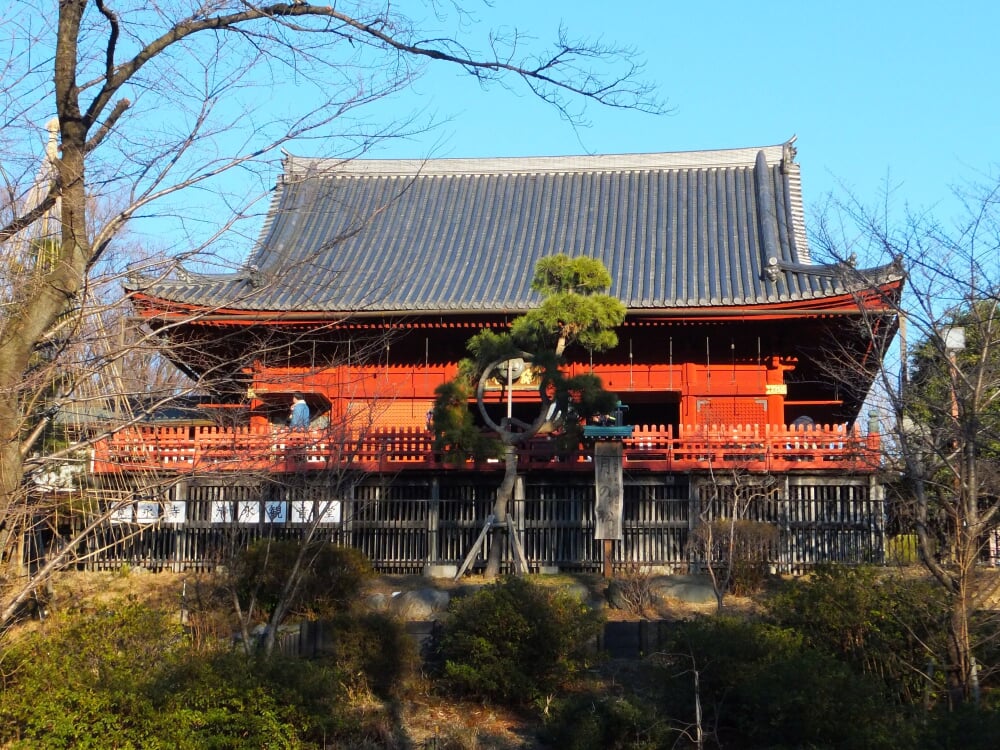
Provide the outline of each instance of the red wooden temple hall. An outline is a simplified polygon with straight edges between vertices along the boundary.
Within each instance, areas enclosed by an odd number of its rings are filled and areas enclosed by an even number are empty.
[[[899,265],[862,269],[848,263],[820,264],[810,255],[796,152],[791,141],[773,146],[697,152],[520,158],[340,161],[287,156],[259,239],[239,272],[204,276],[181,269],[129,282],[137,310],[163,339],[165,353],[207,393],[219,425],[208,432],[229,431],[249,447],[286,424],[293,393],[303,394],[311,410],[311,434],[332,431],[408,436],[405,467],[432,473],[440,467],[423,438],[436,387],[454,376],[469,337],[485,327],[503,331],[512,319],[539,303],[529,284],[538,259],[556,253],[597,257],[613,276],[610,292],[628,308],[617,349],[599,354],[569,350],[570,368],[597,374],[625,405],[636,434],[626,442],[624,459],[640,481],[694,487],[700,470],[714,470],[727,456],[749,471],[783,472],[824,485],[874,471],[869,441],[854,439],[874,370],[896,330],[895,306],[905,277]],[[189,452],[173,463],[154,451],[176,449],[154,426],[123,433],[97,447],[97,471],[111,473],[136,469],[135,440],[148,442],[152,465],[181,471],[198,466],[199,431],[191,428]],[[804,422],[827,436],[807,455],[778,454]],[[527,381],[507,393],[499,382],[493,395],[500,404],[509,396],[515,410],[536,409],[537,393]],[[527,483],[550,481],[542,473],[569,469],[539,464],[530,466]],[[274,462],[275,471],[329,467],[330,457],[300,465]],[[755,438],[749,454],[734,453],[733,435]],[[466,466],[469,478],[497,467]],[[725,436],[730,445],[714,452],[711,441]],[[382,458],[392,458],[391,440],[381,442]],[[660,449],[643,456],[642,449],[655,442]],[[370,471],[389,470],[374,459]]]

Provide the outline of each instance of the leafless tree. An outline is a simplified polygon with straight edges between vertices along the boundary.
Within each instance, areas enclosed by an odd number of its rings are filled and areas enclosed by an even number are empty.
[[[778,529],[772,524],[754,519],[754,506],[774,498],[778,490],[771,474],[755,475],[737,466],[727,473],[711,474],[710,481],[701,486],[701,500],[698,517],[689,542],[694,558],[704,560],[716,599],[717,611],[722,611],[725,596],[738,585],[751,587],[759,582],[777,541]]]
[[[987,182],[957,192],[965,212],[953,225],[937,221],[930,214],[908,215],[896,225],[886,205],[872,211],[854,199],[840,202],[827,214],[818,239],[827,252],[841,260],[854,253],[902,263],[907,273],[907,285],[900,301],[888,296],[883,302],[900,320],[899,350],[882,360],[841,356],[842,370],[829,373],[849,388],[869,382],[874,374],[876,385],[871,402],[887,416],[884,462],[887,486],[895,492],[894,513],[901,531],[915,535],[920,561],[948,596],[948,651],[937,658],[947,674],[948,696],[953,704],[976,699],[982,663],[976,659],[992,629],[975,626],[984,615],[985,600],[995,589],[997,522],[1000,511],[1000,236],[1000,180],[990,176]],[[861,321],[874,340],[895,334],[880,315]],[[862,362],[852,370],[843,365],[849,362]],[[874,291],[878,279],[870,279]]]
[[[149,380],[129,383],[133,354],[155,365],[154,340],[147,331],[118,328],[93,312],[101,269],[109,270],[127,224],[152,216],[170,217],[176,234],[148,251],[166,274],[183,261],[210,268],[230,263],[230,244],[241,242],[240,221],[255,216],[280,148],[293,145],[346,159],[361,155],[382,139],[402,136],[425,125],[405,119],[398,122],[366,121],[364,107],[406,88],[430,64],[452,65],[485,85],[522,86],[577,123],[587,102],[650,111],[661,109],[640,77],[633,50],[573,40],[562,30],[552,47],[541,47],[516,30],[499,36],[469,22],[468,8],[429,0],[409,15],[386,2],[311,3],[258,3],[239,0],[151,5],[137,0],[68,0],[53,6],[33,0],[17,0],[1,22],[5,49],[0,59],[0,137],[4,156],[0,168],[0,244],[4,274],[0,318],[0,518],[7,561],[24,527],[27,477],[56,459],[44,440],[49,424],[81,403],[84,382],[101,383],[107,367],[118,370],[116,389],[144,391]],[[66,361],[81,331],[117,334],[116,350]],[[76,441],[57,450],[60,457],[76,456],[86,444]],[[458,14],[465,37],[441,33]],[[21,600],[34,583],[30,577],[7,601]],[[115,211],[99,216],[93,207],[113,205]],[[157,397],[144,399],[145,410],[164,402]],[[163,399],[178,392],[169,381]]]

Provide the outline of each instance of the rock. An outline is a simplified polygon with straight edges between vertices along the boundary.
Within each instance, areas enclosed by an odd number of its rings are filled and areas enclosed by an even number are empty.
[[[595,603],[592,600],[592,594],[590,588],[583,583],[575,582],[571,582],[562,587],[562,591],[568,595],[590,606],[594,606]]]
[[[608,584],[605,594],[610,607],[620,610],[627,610],[629,607],[623,591],[623,585],[618,579],[612,579]]]
[[[710,577],[702,575],[671,575],[654,577],[650,582],[650,587],[653,595],[662,598],[673,598],[689,604],[704,604],[715,603],[716,599]]]
[[[415,621],[422,620],[431,620],[447,609],[450,599],[448,592],[432,588],[422,588],[401,593],[391,599],[391,609],[396,615],[405,620]]]

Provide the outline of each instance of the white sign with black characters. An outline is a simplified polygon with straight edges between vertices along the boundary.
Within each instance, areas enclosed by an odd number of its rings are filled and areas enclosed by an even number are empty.
[[[242,524],[257,524],[260,520],[260,503],[256,501],[241,501],[237,503],[238,509],[238,521]]]
[[[321,523],[339,523],[341,519],[341,502],[337,500],[318,501],[320,520]]]
[[[133,522],[134,503],[128,503],[113,508],[109,514],[109,521],[113,524],[124,524]]]
[[[162,519],[164,523],[178,524],[186,522],[186,501],[168,501],[162,504]]]
[[[160,514],[160,503],[156,501],[139,501],[136,506],[136,521],[140,524],[150,524],[155,523],[159,520]]]
[[[264,503],[264,519],[266,523],[285,523],[287,519],[286,507],[286,503],[282,501],[269,501]]]
[[[291,503],[291,515],[290,519],[292,523],[311,523],[316,517],[317,510],[319,523],[339,523],[341,519],[341,500],[325,500],[323,501],[295,501]]]
[[[213,501],[211,505],[211,523],[230,523],[234,520],[233,513],[233,503],[228,501]]]

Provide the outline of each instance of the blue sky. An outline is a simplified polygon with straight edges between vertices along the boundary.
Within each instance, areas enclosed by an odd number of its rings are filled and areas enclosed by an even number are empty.
[[[948,3],[914,0],[814,2],[618,2],[609,13],[609,3],[596,0],[497,0],[493,11],[480,13],[484,23],[518,23],[542,40],[554,36],[561,20],[575,35],[596,36],[636,48],[646,60],[647,72],[672,110],[666,117],[590,107],[590,127],[574,131],[555,111],[528,95],[497,87],[487,92],[453,68],[435,67],[406,94],[383,104],[397,112],[422,107],[449,121],[436,130],[405,142],[394,142],[373,155],[395,158],[428,156],[465,157],[698,150],[775,144],[796,134],[807,208],[816,207],[828,193],[850,190],[866,203],[880,202],[885,184],[891,186],[892,207],[932,208],[943,221],[956,212],[949,188],[976,180],[1000,163],[1000,92],[996,81],[1000,65],[1000,4],[989,0]]]
[[[841,0],[835,2],[626,0],[613,5],[603,0],[494,0],[492,8],[476,0],[461,0],[461,6],[476,10],[477,24],[462,30],[481,42],[487,30],[515,25],[542,43],[555,38],[561,23],[574,35],[634,48],[670,112],[659,116],[592,105],[587,110],[588,127],[575,128],[516,81],[483,90],[478,82],[453,65],[429,62],[425,74],[404,92],[367,104],[356,114],[371,123],[407,122],[412,112],[441,122],[437,127],[407,139],[390,139],[366,155],[383,158],[480,157],[683,151],[774,145],[796,136],[808,220],[818,215],[828,196],[854,196],[866,206],[883,205],[887,186],[890,217],[902,223],[906,210],[929,211],[945,224],[961,213],[951,189],[1000,177],[1000,98],[996,79],[1000,68],[1000,1],[974,0],[949,4],[927,0]],[[212,250],[226,263],[242,262],[252,247],[267,208],[267,199],[255,203],[253,217],[219,239],[213,237],[232,210],[215,195],[195,190],[169,197],[149,218],[133,220],[132,231],[151,248],[184,251],[213,236]],[[251,108],[264,121],[299,101],[309,106],[323,80],[302,83],[279,77],[276,89],[255,90]],[[263,174],[228,171],[219,184],[237,200],[271,190],[280,173],[277,154]],[[391,0],[391,7],[416,18],[429,37],[461,35],[456,28],[443,26],[426,9],[431,0]],[[329,138],[289,144],[290,152],[305,156],[337,154]],[[257,128],[254,119],[236,115],[243,136],[224,130],[234,144]],[[173,218],[172,199],[194,218],[186,224]],[[242,113],[243,101],[227,111]]]

